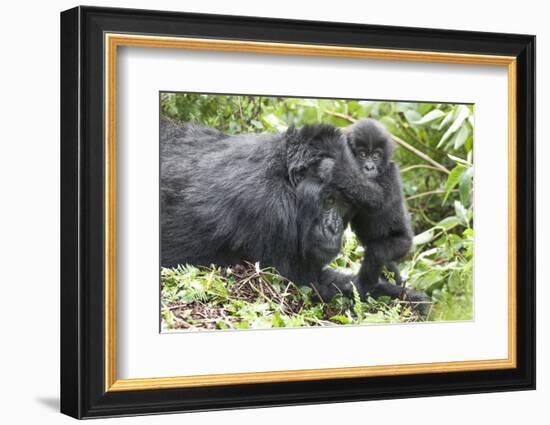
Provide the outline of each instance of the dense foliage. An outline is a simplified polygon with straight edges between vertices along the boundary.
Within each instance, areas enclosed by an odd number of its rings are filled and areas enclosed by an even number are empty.
[[[260,265],[239,266],[231,269],[200,269],[189,266],[162,270],[162,313],[164,329],[254,328],[340,324],[387,323],[427,320],[466,320],[472,318],[473,280],[473,109],[472,105],[265,97],[251,96],[224,96],[162,93],[161,98],[161,113],[178,121],[202,123],[228,133],[283,131],[289,126],[324,122],[343,128],[359,118],[372,117],[385,124],[400,145],[394,157],[401,169],[404,190],[415,233],[413,250],[400,266],[408,286],[424,291],[432,297],[434,304],[427,312],[395,300],[381,299],[354,302],[338,296],[328,304],[316,303],[309,287],[299,287],[277,275],[276,271],[262,269]],[[342,252],[331,265],[357,271],[362,257],[362,249],[349,229]]]

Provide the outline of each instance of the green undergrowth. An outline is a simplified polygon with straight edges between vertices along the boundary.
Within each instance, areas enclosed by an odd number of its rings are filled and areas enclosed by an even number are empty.
[[[402,264],[402,273],[408,285],[431,295],[433,304],[428,308],[407,302],[383,297],[361,301],[356,291],[352,300],[340,294],[328,302],[321,302],[312,287],[296,285],[278,274],[273,269],[261,268],[259,264],[238,265],[228,268],[181,266],[174,268],[163,268],[161,272],[161,309],[163,330],[256,329],[294,327],[402,323],[448,320],[466,320],[472,318],[471,259],[471,229],[465,231],[463,237],[446,233],[443,227],[438,227],[442,233],[430,249],[422,250],[422,245],[417,245],[417,249],[410,259]],[[355,271],[359,266],[364,252],[354,235],[348,230],[345,235],[345,242],[341,254],[330,266]],[[393,276],[387,275],[389,281]]]

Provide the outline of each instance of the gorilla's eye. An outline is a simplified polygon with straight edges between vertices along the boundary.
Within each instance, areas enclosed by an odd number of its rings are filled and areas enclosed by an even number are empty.
[[[358,152],[358,157],[361,159],[365,159],[367,156],[366,152],[362,150]]]
[[[372,155],[372,159],[376,161],[380,160],[381,158],[381,154],[378,152],[374,152]]]
[[[325,205],[329,207],[334,205],[336,200],[335,201],[335,197],[331,195],[328,195],[325,199]]]

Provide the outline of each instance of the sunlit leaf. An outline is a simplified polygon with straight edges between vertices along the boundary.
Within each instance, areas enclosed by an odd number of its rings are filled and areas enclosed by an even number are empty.
[[[454,161],[458,163],[464,165],[469,166],[473,165],[467,160],[463,159],[451,154],[448,154],[447,156]]]
[[[445,218],[439,222],[438,222],[437,226],[442,228],[445,230],[449,230],[455,227],[460,224],[460,221],[458,217],[454,216],[450,216]]]
[[[430,229],[415,236],[414,236],[413,240],[413,244],[416,245],[421,245],[425,244],[429,242],[433,239],[434,235],[434,229]]]
[[[446,115],[445,112],[444,112],[439,109],[434,109],[428,113],[418,120],[414,121],[409,120],[412,124],[417,125],[423,125],[431,123],[437,120]]]
[[[468,212],[461,202],[459,201],[455,201],[454,203],[455,213],[458,218],[463,222],[465,226],[469,226],[469,217]]]
[[[444,134],[437,145],[438,148],[444,144],[462,125],[464,121],[469,115],[470,113],[467,107],[463,105],[459,105],[457,115],[453,122]]]
[[[409,123],[415,123],[415,122],[420,120],[421,119],[421,115],[415,110],[408,110],[404,112],[405,117]]]
[[[457,165],[451,172],[447,178],[445,189],[445,194],[443,199],[442,204],[445,204],[450,194],[455,187],[459,182],[462,174],[466,168],[462,165]]]
[[[459,193],[461,201],[464,206],[470,206],[470,201],[473,179],[472,181],[473,173],[473,167],[469,167],[460,177],[459,184]]]
[[[470,134],[470,129],[467,125],[463,125],[465,126],[460,127],[460,129],[456,134],[453,139],[453,143],[455,151],[457,149],[458,149],[463,146],[466,140]]]

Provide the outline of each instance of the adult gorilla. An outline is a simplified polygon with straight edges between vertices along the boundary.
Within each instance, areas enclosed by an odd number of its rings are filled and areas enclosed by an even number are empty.
[[[161,119],[161,263],[164,268],[181,264],[226,266],[246,261],[260,263],[262,267],[275,267],[281,275],[297,283],[306,284],[321,282],[321,289],[335,281],[339,287],[350,281],[350,276],[323,269],[341,250],[343,231],[349,220],[350,206],[330,183],[335,162],[333,158],[327,158],[326,152],[336,152],[339,146],[344,146],[340,132],[331,126],[313,125],[276,134],[249,134],[229,136],[216,130],[191,124],[179,124],[166,119]]]

